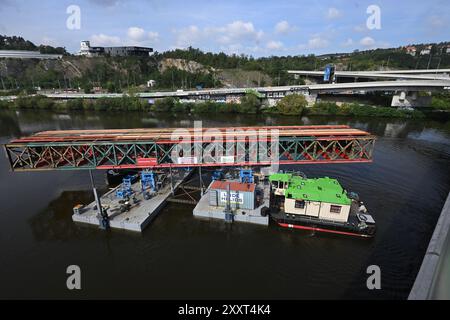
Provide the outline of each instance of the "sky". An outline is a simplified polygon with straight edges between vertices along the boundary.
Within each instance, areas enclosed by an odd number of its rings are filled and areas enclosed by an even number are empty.
[[[190,0],[53,0],[0,0],[0,34],[21,36],[35,43],[66,47],[69,52],[76,53],[82,40],[90,40],[92,46],[109,46],[130,45],[149,46],[160,52],[177,48],[195,47],[206,51],[245,54],[255,56],[319,54],[401,46],[413,43],[450,41],[450,0],[371,0],[367,1],[343,0],[306,1],[300,0],[283,1],[247,0],[210,0],[206,1]]]

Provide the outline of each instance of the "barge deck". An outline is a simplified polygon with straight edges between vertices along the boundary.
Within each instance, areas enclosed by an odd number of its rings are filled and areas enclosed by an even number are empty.
[[[172,189],[169,183],[165,184],[162,188],[152,195],[151,199],[145,200],[144,193],[141,189],[140,183],[136,181],[131,187],[136,201],[130,200],[129,202],[131,206],[128,211],[122,213],[120,200],[116,195],[116,191],[120,189],[121,185],[112,189],[99,198],[103,208],[108,208],[107,212],[109,219],[109,227],[116,229],[120,229],[138,232],[142,232],[147,225],[154,219],[167,202],[168,198],[172,195]],[[81,208],[80,213],[74,213],[71,219],[75,222],[99,226],[101,223],[96,206],[95,201]],[[173,176],[173,192],[189,177],[192,171],[181,170]]]

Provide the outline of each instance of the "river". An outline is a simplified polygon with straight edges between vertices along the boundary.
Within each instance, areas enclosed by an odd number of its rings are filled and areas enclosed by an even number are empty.
[[[162,299],[229,298],[233,299],[260,298],[289,299],[404,299],[408,296],[442,207],[450,188],[450,123],[425,120],[359,119],[327,117],[306,118],[238,115],[168,116],[137,113],[56,113],[40,111],[0,111],[0,143],[4,144],[11,139],[43,130],[157,127],[192,127],[194,120],[203,120],[203,127],[246,125],[345,124],[368,131],[377,136],[373,164],[302,165],[295,167],[311,177],[328,176],[337,178],[350,190],[357,192],[377,221],[378,229],[375,239],[366,240],[280,229],[273,225],[265,227],[235,223],[230,226],[221,221],[206,221],[192,217],[193,206],[169,204],[142,234],[117,231],[104,232],[93,227],[74,224],[71,219],[72,206],[92,200],[89,175],[87,171],[10,172],[6,157],[0,155],[0,298],[147,298]],[[69,291],[66,287],[66,267],[73,264],[79,265],[82,273],[82,291]],[[381,271],[381,290],[368,290],[366,284],[368,265],[378,265]],[[95,172],[95,182],[103,192],[107,189],[104,172]]]

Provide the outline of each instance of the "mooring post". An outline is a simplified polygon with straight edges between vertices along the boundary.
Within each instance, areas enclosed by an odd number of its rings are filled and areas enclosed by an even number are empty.
[[[199,168],[199,180],[200,184],[201,196],[203,196],[204,192],[202,177],[202,169],[200,165]]]

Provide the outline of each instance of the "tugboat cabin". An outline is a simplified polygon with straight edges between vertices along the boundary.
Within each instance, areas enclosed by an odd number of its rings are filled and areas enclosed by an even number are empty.
[[[346,223],[349,217],[352,201],[337,180],[326,177],[313,179],[308,179],[290,174],[279,173],[274,174],[269,177],[273,196],[272,207],[277,207],[285,213],[299,216],[315,218],[322,220],[341,222]]]

